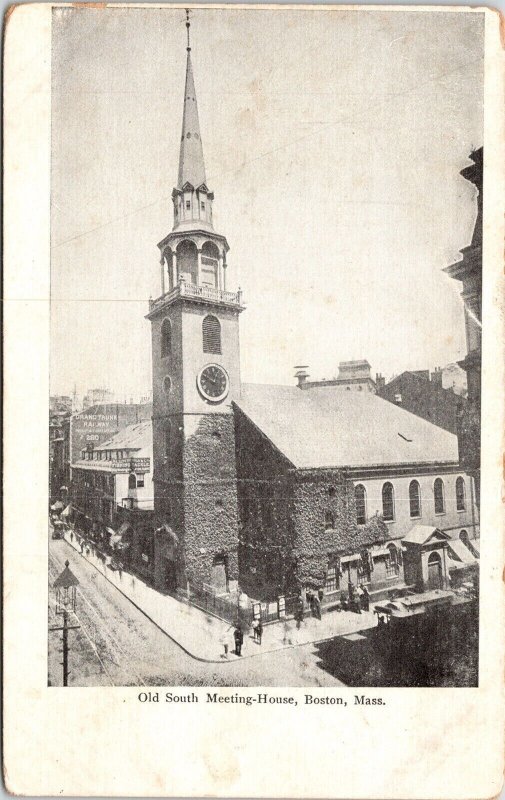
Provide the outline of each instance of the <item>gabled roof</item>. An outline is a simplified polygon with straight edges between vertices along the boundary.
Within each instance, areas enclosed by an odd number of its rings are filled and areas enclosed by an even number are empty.
[[[130,449],[135,451],[135,457],[151,457],[153,448],[152,420],[146,420],[141,422],[132,424],[123,428],[116,434],[108,440],[95,447],[93,451],[115,450]]]
[[[433,526],[416,525],[402,540],[403,543],[407,543],[421,545],[427,544],[431,539],[437,539],[440,541],[445,541],[450,539],[450,535]]]
[[[350,391],[338,386],[304,389],[293,386],[242,384],[240,399],[235,402],[241,410],[294,466],[300,468],[347,467],[364,467],[426,463],[458,463],[457,437],[435,425],[371,393]]]

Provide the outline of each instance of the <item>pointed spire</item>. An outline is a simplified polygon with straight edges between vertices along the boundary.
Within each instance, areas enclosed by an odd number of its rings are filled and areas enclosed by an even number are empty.
[[[195,188],[206,182],[204,161],[200,130],[191,58],[189,10],[186,10],[187,46],[187,61],[183,117],[178,176],[178,188],[181,189],[185,183],[191,183]]]

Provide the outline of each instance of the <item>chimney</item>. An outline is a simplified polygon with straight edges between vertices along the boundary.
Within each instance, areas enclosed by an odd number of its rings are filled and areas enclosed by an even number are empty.
[[[384,375],[383,377],[381,373],[376,373],[376,385],[377,391],[385,386],[385,380]]]
[[[304,387],[309,376],[308,370],[308,366],[302,366],[294,366],[295,372],[295,377],[297,380],[299,389]]]
[[[434,372],[431,373],[431,382],[436,385],[442,387],[442,370],[440,367],[436,367],[434,371]]]

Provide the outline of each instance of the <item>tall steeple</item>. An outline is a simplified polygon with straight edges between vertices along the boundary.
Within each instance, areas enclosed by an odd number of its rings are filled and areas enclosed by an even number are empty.
[[[191,58],[189,11],[187,11],[186,25],[187,29],[187,58],[183,116],[179,163],[178,180],[177,188],[182,189],[185,184],[189,183],[195,189],[206,183],[205,170],[196,96]]]
[[[161,255],[161,284],[162,294],[175,288],[182,280],[185,286],[205,287],[206,291],[212,289],[218,292],[226,291],[226,255],[229,248],[225,237],[215,231],[213,224],[213,195],[206,182],[205,168],[191,56],[189,10],[186,10],[187,56],[182,126],[177,184],[172,191],[173,213],[173,229],[158,245]]]

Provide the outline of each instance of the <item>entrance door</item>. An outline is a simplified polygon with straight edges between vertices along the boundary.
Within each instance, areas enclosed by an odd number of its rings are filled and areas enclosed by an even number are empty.
[[[169,559],[165,558],[164,561],[164,578],[165,590],[172,593],[176,591],[177,587],[177,582],[176,567],[175,562]]]
[[[226,560],[226,556],[216,556],[213,562],[211,576],[211,584],[218,593],[224,593],[228,591],[228,580]]]
[[[428,561],[428,588],[432,590],[442,588],[442,571],[440,555],[436,552],[430,554]]]

